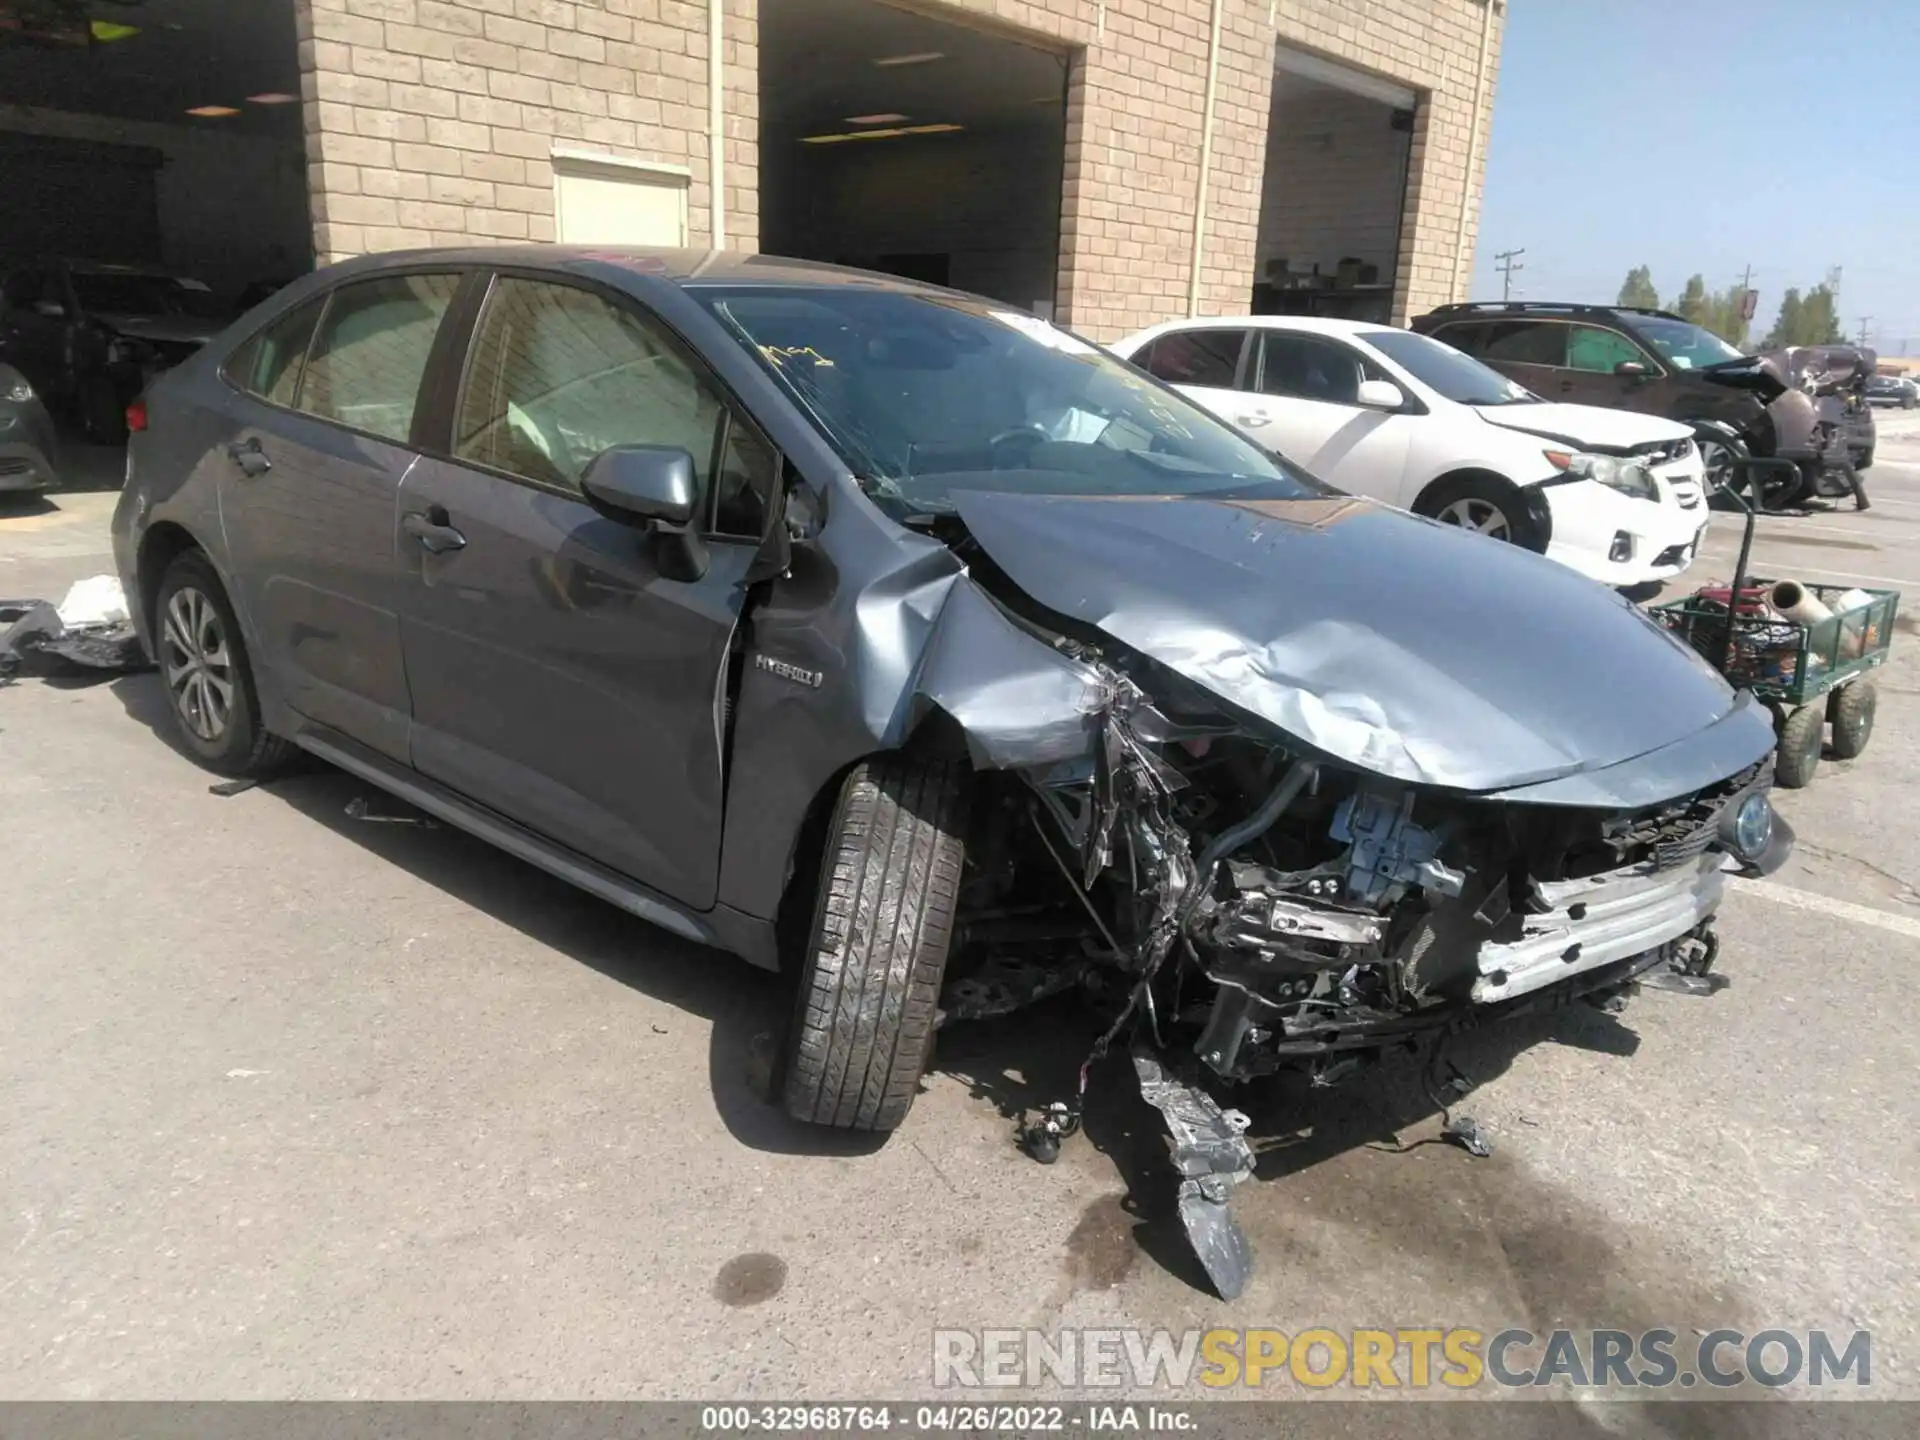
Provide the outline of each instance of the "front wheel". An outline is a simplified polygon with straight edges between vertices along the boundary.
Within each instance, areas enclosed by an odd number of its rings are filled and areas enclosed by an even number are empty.
[[[1780,725],[1774,779],[1782,789],[1802,789],[1811,782],[1821,759],[1826,719],[1826,706],[1817,703],[1801,707],[1788,714]]]
[[[1540,549],[1533,523],[1525,513],[1519,492],[1514,486],[1493,476],[1467,475],[1445,480],[1434,486],[1416,505],[1416,513],[1465,530],[1532,549]]]
[[[817,899],[800,979],[782,1086],[784,1107],[798,1120],[846,1129],[889,1132],[901,1125],[910,1109],[933,1042],[938,1002],[953,928],[963,863],[968,771],[958,762],[888,755],[858,765],[844,782],[828,831]]]

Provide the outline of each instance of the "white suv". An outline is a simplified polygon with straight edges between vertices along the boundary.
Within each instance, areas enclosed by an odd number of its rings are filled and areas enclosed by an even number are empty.
[[[1702,464],[1687,426],[1632,412],[1547,402],[1452,347],[1414,332],[1350,321],[1265,316],[1171,322],[1143,331],[1114,346],[1115,351],[1183,392],[1315,476],[1339,488],[1529,547],[1611,586],[1632,587],[1669,579],[1689,567],[1707,519]]]

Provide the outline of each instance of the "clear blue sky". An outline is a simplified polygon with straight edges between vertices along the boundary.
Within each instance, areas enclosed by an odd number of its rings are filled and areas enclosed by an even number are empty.
[[[1612,301],[1629,267],[1647,263],[1664,302],[1698,271],[1713,289],[1733,283],[1752,264],[1761,331],[1771,325],[1783,288],[1818,284],[1830,266],[1843,266],[1840,307],[1848,335],[1870,314],[1869,340],[1884,352],[1920,354],[1920,0],[1510,0],[1487,161],[1486,185],[1472,298],[1499,298],[1495,252],[1524,247],[1515,298]]]

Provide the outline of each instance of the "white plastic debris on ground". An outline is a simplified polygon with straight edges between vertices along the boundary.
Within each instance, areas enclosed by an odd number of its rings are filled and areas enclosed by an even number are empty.
[[[88,578],[74,583],[56,609],[62,623],[68,628],[112,624],[127,621],[130,616],[121,582],[115,575],[102,575]]]

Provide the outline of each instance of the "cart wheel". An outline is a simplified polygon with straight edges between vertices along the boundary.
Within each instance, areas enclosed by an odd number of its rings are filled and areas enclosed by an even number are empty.
[[[1873,727],[1877,705],[1877,691],[1872,679],[1862,678],[1845,685],[1833,693],[1828,702],[1827,715],[1832,724],[1832,750],[1837,759],[1852,759],[1861,754],[1867,746]]]
[[[1775,781],[1781,788],[1798,789],[1810,783],[1821,758],[1827,707],[1815,703],[1792,711],[1780,727],[1775,770]]]

